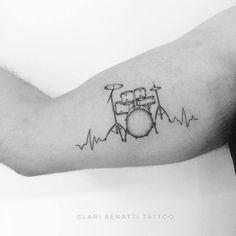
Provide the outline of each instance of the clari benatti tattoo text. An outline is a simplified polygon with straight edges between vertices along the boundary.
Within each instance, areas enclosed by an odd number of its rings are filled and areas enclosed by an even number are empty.
[[[147,89],[143,87],[139,87],[132,90],[127,90],[120,93],[120,101],[114,101],[114,92],[118,93],[118,90],[122,88],[123,84],[119,83],[109,84],[103,88],[109,92],[107,103],[111,103],[111,110],[113,114],[114,118],[114,123],[107,132],[104,137],[97,137],[92,134],[92,130],[89,129],[86,137],[84,142],[80,144],[76,144],[75,146],[82,150],[89,146],[91,150],[94,150],[95,144],[107,141],[110,134],[113,133],[120,137],[121,142],[127,142],[127,137],[128,135],[134,138],[134,139],[146,137],[153,131],[158,136],[158,128],[157,121],[166,119],[170,123],[177,123],[182,126],[183,124],[188,129],[192,121],[198,120],[198,118],[193,115],[187,116],[186,112],[184,108],[181,109],[181,113],[180,117],[174,116],[171,118],[167,111],[162,107],[159,95],[159,91],[161,87],[155,85],[154,81],[152,86],[149,91],[150,95],[147,94]],[[120,124],[118,119],[122,117],[124,121],[124,125]],[[154,111],[150,110],[153,106]]]

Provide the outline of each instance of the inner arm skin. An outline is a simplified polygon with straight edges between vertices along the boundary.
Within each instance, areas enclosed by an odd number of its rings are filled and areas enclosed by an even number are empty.
[[[0,157],[2,162],[20,174],[28,176],[92,168],[121,167],[156,165],[173,163],[187,160],[226,144],[236,109],[235,77],[236,73],[236,26],[236,8],[234,7],[207,21],[189,33],[175,41],[148,51],[98,74],[76,89],[58,98],[52,99],[18,81],[14,84],[14,76],[1,73],[1,105],[0,114],[1,118],[0,127],[2,131],[0,135],[1,142]],[[158,118],[156,126],[158,134],[152,130],[148,136],[136,139],[127,134],[127,142],[122,142],[118,136],[114,134],[109,136],[106,141],[95,143],[92,151],[89,144],[81,150],[78,145],[85,144],[89,130],[91,130],[91,137],[104,138],[110,128],[114,123],[114,118],[110,103],[108,103],[109,91],[105,90],[104,86],[114,83],[119,83],[125,85],[121,90],[114,91],[115,100],[118,101],[120,92],[140,87],[146,87],[148,95],[155,95],[148,90],[153,86],[153,82],[158,86],[162,87],[159,93],[161,104],[172,118],[176,117],[181,118],[181,112],[183,107],[189,119],[192,115],[197,119],[190,122],[188,127],[177,122],[169,123],[166,117],[162,120]],[[11,85],[7,86],[7,76],[12,78]]]

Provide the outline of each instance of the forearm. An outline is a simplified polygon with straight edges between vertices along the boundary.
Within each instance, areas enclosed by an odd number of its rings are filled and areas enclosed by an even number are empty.
[[[182,38],[170,44],[157,48],[114,67],[97,75],[79,88],[68,94],[45,103],[41,106],[37,115],[33,115],[29,122],[18,124],[19,129],[23,127],[25,132],[15,132],[11,139],[17,140],[17,145],[6,143],[8,157],[6,163],[17,171],[27,175],[50,173],[77,169],[107,167],[150,165],[171,163],[188,159],[220,146],[226,142],[231,121],[234,116],[235,87],[234,46],[232,40],[234,33],[232,29],[230,38],[226,31],[219,34],[223,37],[214,41],[219,32],[215,32],[214,27],[218,30],[216,17],[213,23],[209,22]],[[112,109],[112,99],[108,100],[111,91],[103,88],[110,84],[119,84],[124,87],[113,91],[114,105]],[[143,100],[138,101],[138,94],[143,95],[143,90],[137,91],[137,95],[123,92],[141,87],[145,88],[147,95]],[[153,83],[161,88],[157,95]],[[225,40],[225,44],[223,46],[221,40]],[[155,91],[150,91],[153,87]],[[128,98],[128,102],[123,101]]]
[[[0,155],[0,162],[7,163],[11,163],[11,166],[15,166],[12,162],[14,161],[14,157],[17,157],[17,151],[23,148],[18,145],[22,144],[17,138],[18,134],[23,134],[25,131],[25,127],[30,121],[34,119],[42,108],[51,100],[50,97],[43,93],[38,89],[29,83],[24,81],[17,75],[6,68],[0,67],[0,102],[1,106],[0,113]]]

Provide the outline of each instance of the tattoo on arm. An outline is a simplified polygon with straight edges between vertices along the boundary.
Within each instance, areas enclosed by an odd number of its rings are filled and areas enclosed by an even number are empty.
[[[167,119],[168,123],[173,123],[177,122],[180,126],[185,125],[188,129],[191,122],[199,119],[192,115],[188,118],[188,117],[184,108],[182,108],[181,115],[179,119],[176,115],[172,119],[165,109],[161,104],[159,96],[159,91],[161,87],[155,85],[153,81],[153,85],[150,89],[150,95],[147,94],[147,89],[143,87],[136,88],[133,90],[127,90],[120,93],[120,100],[115,102],[114,97],[114,93],[118,93],[118,90],[122,88],[124,84],[116,83],[107,85],[103,88],[109,92],[107,103],[110,103],[111,108],[114,118],[114,123],[107,132],[104,137],[99,137],[93,136],[91,128],[88,131],[87,136],[84,143],[80,144],[76,144],[75,146],[82,150],[89,146],[91,150],[94,150],[95,144],[100,142],[104,142],[108,140],[110,134],[113,133],[120,136],[121,142],[127,142],[127,137],[128,135],[136,139],[146,137],[153,131],[158,136],[157,121]]]

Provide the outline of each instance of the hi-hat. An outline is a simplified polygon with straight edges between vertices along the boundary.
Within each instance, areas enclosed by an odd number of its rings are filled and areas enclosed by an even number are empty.
[[[151,88],[150,91],[156,91],[161,89],[161,87],[159,86],[155,86]]]

